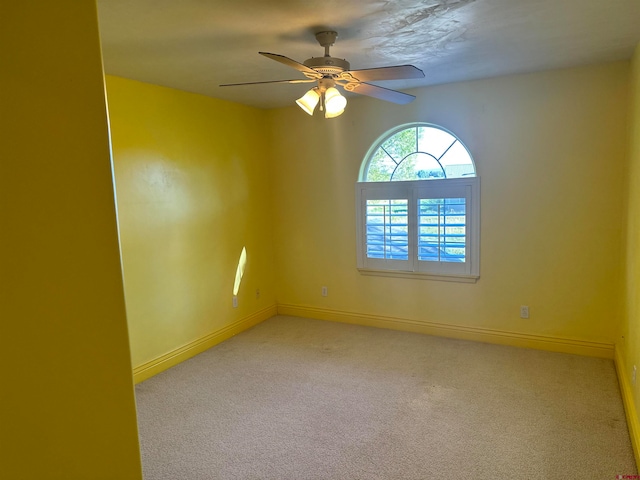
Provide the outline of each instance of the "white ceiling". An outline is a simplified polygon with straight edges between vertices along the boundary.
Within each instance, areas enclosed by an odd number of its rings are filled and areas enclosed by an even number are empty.
[[[336,30],[339,36],[331,52],[331,56],[348,59],[353,70],[402,64],[413,64],[425,72],[424,80],[372,82],[382,87],[401,89],[480,78],[628,59],[640,40],[640,0],[324,0],[320,1],[298,0],[98,0],[99,19],[106,73],[263,108],[287,106],[308,89],[309,85],[277,84],[256,86],[218,87],[223,83],[230,83],[305,78],[300,72],[257,54],[262,51],[280,54],[301,62],[310,57],[324,55],[324,49],[315,41],[316,31]]]

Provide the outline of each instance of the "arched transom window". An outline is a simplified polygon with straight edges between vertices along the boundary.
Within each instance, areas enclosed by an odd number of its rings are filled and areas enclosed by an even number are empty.
[[[456,178],[471,176],[475,176],[475,168],[470,153],[458,138],[448,131],[440,127],[426,124],[404,126],[393,130],[374,145],[367,158],[363,181],[370,182],[377,182]]]
[[[479,277],[479,179],[476,175],[474,162],[466,146],[452,133],[442,127],[420,123],[400,126],[390,131],[373,144],[362,163],[359,181],[356,185],[358,252],[358,268],[365,274],[406,275],[474,281]]]

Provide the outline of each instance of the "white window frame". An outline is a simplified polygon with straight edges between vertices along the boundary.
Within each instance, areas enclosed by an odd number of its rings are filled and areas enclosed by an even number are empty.
[[[480,179],[476,176],[449,179],[381,182],[357,182],[356,187],[357,266],[361,274],[465,282],[475,282],[479,277],[480,213]],[[419,261],[417,253],[418,231],[418,198],[465,198],[466,209],[465,220],[465,262]],[[408,199],[408,249],[409,259],[405,261],[368,258],[366,254],[366,208],[367,200],[382,199],[404,199]]]

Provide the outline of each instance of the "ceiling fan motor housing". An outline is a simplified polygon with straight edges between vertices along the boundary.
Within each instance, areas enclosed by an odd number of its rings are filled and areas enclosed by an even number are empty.
[[[334,43],[337,37],[337,32],[333,31],[322,31],[316,33],[316,38],[319,44],[325,48],[325,53],[324,57],[313,57],[304,61],[304,65],[315,70],[320,73],[326,76],[336,76],[345,71],[350,70],[350,65],[347,60],[335,58],[330,56],[329,49]]]
[[[304,65],[311,68],[324,75],[337,75],[350,69],[350,64],[347,60],[327,56],[322,57],[313,57],[304,61]]]

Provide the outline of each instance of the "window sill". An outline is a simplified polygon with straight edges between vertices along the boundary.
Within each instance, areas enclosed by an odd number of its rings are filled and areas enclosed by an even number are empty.
[[[442,274],[431,274],[420,272],[415,272],[392,270],[377,270],[358,268],[358,270],[362,275],[373,276],[393,277],[398,278],[441,281],[463,283],[476,283],[479,278],[479,275]]]

